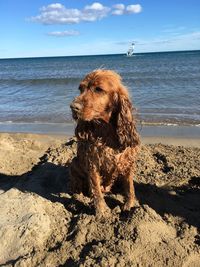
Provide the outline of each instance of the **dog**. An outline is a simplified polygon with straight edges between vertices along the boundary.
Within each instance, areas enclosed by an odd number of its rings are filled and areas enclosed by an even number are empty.
[[[122,210],[129,211],[134,205],[135,192],[134,194],[133,176],[135,172],[135,165],[140,145],[140,138],[136,128],[136,122],[133,115],[133,109],[127,89],[122,83],[120,75],[113,71],[100,69],[89,73],[81,82],[79,86],[80,95],[75,98],[70,105],[73,117],[77,123],[75,130],[75,135],[77,139],[77,156],[73,159],[70,169],[70,174],[72,182],[72,190],[77,193],[89,191],[92,196],[97,215],[105,215],[109,210],[104,198],[104,193],[111,190],[116,181],[121,181],[124,188],[125,201]]]

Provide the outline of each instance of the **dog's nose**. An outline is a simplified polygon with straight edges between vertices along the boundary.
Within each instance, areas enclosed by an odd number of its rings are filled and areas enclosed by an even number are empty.
[[[73,101],[70,105],[70,107],[72,110],[77,112],[81,110],[82,108],[82,104],[79,103],[75,101]]]

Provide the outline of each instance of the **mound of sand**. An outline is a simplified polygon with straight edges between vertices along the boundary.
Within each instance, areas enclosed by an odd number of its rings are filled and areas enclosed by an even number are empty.
[[[111,217],[97,219],[92,208],[90,198],[82,195],[69,195],[69,186],[68,167],[76,152],[76,143],[73,139],[68,142],[30,135],[15,135],[3,134],[0,141],[0,266],[107,266],[128,266],[132,267],[137,266],[200,266],[200,166],[199,162],[200,156],[200,148],[190,148],[161,145],[143,145],[138,162],[138,173],[134,178],[137,201],[134,209],[129,213],[122,213],[120,208],[124,197],[120,194],[108,194],[105,199],[112,211]]]

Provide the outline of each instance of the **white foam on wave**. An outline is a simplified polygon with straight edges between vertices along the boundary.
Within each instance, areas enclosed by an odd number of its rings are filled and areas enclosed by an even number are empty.
[[[12,121],[3,121],[1,122],[0,120],[0,124],[11,124],[15,122]]]

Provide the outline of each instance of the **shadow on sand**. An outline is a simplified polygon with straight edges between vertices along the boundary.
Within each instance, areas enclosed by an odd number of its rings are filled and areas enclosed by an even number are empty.
[[[79,213],[94,214],[94,211],[91,207],[75,197],[71,197],[72,195],[70,191],[70,181],[68,171],[68,166],[63,166],[48,162],[45,162],[43,157],[38,165],[34,166],[31,171],[19,176],[13,176],[2,174],[0,174],[0,189],[6,191],[12,188],[16,188],[23,192],[31,192],[36,194],[53,202],[58,202],[63,203],[66,209],[74,213]],[[174,216],[178,216],[183,218],[185,222],[196,227],[200,227],[200,187],[199,185],[200,177],[192,177],[187,185],[170,189],[162,187],[158,187],[152,184],[135,183],[136,196],[139,201],[140,205],[145,204],[153,209],[163,217],[166,214],[171,214]],[[121,203],[117,201],[117,200],[108,195],[105,199],[110,207],[113,208]]]

